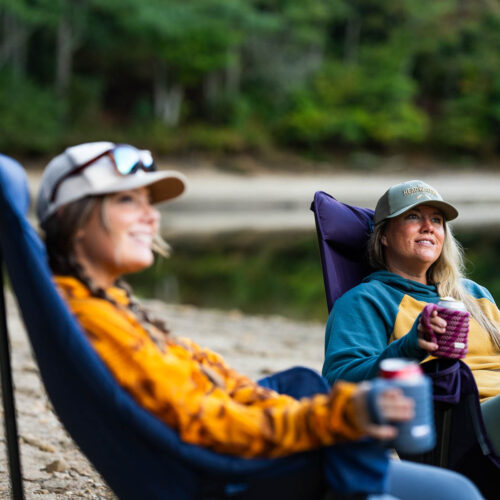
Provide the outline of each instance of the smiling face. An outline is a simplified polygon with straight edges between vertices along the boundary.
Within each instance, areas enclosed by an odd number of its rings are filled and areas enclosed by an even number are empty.
[[[95,284],[103,288],[109,288],[121,275],[139,271],[148,267],[153,263],[152,241],[159,228],[159,213],[150,203],[148,190],[143,188],[132,190],[109,195],[99,204],[95,206],[88,220],[76,233],[74,245],[75,254],[78,261]]]
[[[384,249],[386,268],[390,271],[403,277],[426,284],[427,280],[426,274],[428,270],[441,254],[445,237],[444,217],[438,209],[428,205],[420,205],[394,218],[389,220],[385,231],[381,239]]]

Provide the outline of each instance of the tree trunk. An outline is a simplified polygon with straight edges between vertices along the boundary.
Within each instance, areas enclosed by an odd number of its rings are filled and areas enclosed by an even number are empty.
[[[344,57],[346,62],[351,63],[356,63],[357,61],[360,40],[361,28],[361,17],[354,6],[347,20],[345,39],[344,44]]]
[[[14,74],[22,76],[26,73],[26,61],[28,30],[24,23],[18,19],[18,17],[4,10],[2,14],[3,34],[3,38],[0,49],[0,68],[10,64]]]
[[[227,63],[225,67],[225,72],[226,92],[231,95],[235,95],[239,93],[240,89],[242,69],[241,66],[241,59],[239,51],[236,53],[231,50],[228,52]]]
[[[208,108],[216,102],[220,94],[221,82],[220,76],[217,71],[213,71],[206,75],[203,81],[203,94],[205,103]]]
[[[59,20],[57,36],[56,59],[56,79],[55,83],[56,91],[59,97],[63,97],[65,96],[71,80],[72,68],[73,41],[70,16],[67,10],[64,9]]]
[[[180,116],[184,94],[183,88],[179,85],[174,84],[169,85],[166,65],[163,61],[159,61],[155,64],[154,81],[154,115],[167,125],[173,127],[178,125],[180,120]]]
[[[203,81],[203,95],[206,108],[210,110],[212,105],[224,97],[231,98],[235,97],[240,92],[241,78],[241,65],[239,53],[235,53],[231,50],[228,50],[226,64],[223,70],[215,70],[207,74]]]
[[[74,52],[81,42],[87,23],[88,0],[60,0],[60,14],[57,32],[56,61],[55,87],[57,94],[61,97],[65,97],[72,79]]]

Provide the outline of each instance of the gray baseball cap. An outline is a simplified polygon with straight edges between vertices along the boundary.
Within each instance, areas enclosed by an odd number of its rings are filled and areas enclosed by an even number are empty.
[[[374,220],[375,225],[386,219],[395,217],[419,205],[426,204],[438,208],[443,214],[445,219],[448,221],[455,219],[458,215],[457,209],[449,203],[444,201],[438,192],[429,185],[420,180],[411,180],[390,187],[378,201],[375,209]]]
[[[102,141],[82,144],[70,147],[50,161],[43,172],[36,205],[36,210],[39,221],[42,225],[56,210],[65,205],[91,195],[99,195],[118,192],[141,187],[149,187],[152,203],[157,203],[178,197],[184,192],[187,184],[185,176],[179,172],[173,170],[155,171],[146,171],[139,169],[130,174],[124,175],[118,172],[110,156],[107,152],[111,153],[116,145],[111,142]],[[142,155],[151,158],[149,151],[137,150],[138,159]],[[78,167],[90,163],[79,171]]]

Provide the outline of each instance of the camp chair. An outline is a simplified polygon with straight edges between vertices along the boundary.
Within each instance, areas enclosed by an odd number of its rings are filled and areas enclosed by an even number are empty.
[[[498,498],[500,458],[492,452],[493,448],[487,435],[481,415],[477,388],[471,372],[467,365],[459,360],[438,359],[422,364],[426,373],[433,380],[435,416],[437,439],[436,447],[428,453],[403,457],[407,459],[444,467],[461,472],[473,480],[487,498]],[[320,191],[315,193],[311,208],[315,217],[328,311],[329,312],[338,298],[361,281],[370,271],[366,252],[367,242],[373,228],[373,210],[343,204],[325,192]]]
[[[58,416],[74,440],[120,499],[153,499],[236,498],[293,498],[300,499],[319,498],[324,489],[320,451],[299,454],[277,459],[246,459],[219,454],[181,441],[177,433],[137,404],[129,394],[120,387],[88,342],[78,323],[53,285],[46,259],[44,246],[25,217],[30,202],[24,169],[12,159],[0,154],[0,247],[14,293],[17,299],[47,393]],[[2,380],[5,384],[7,430],[9,441],[11,480],[15,499],[23,499],[10,373],[7,332],[4,328],[3,338]],[[285,383],[288,375],[290,383],[296,380],[293,369],[281,379],[282,387],[272,387],[297,397],[328,390],[324,380],[311,370],[300,368],[304,386]]]

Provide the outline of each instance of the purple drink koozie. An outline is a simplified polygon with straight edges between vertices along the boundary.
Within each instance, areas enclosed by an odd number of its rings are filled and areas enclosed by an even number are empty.
[[[464,357],[467,353],[468,349],[468,338],[470,313],[464,309],[452,309],[453,301],[446,308],[439,304],[446,302],[441,302],[438,304],[427,304],[422,311],[422,320],[425,330],[423,337],[424,339],[438,344],[438,349],[432,353],[433,356],[459,359]],[[447,324],[445,333],[436,335],[432,329],[430,322],[430,316],[434,310],[437,310],[438,316],[446,320]]]

